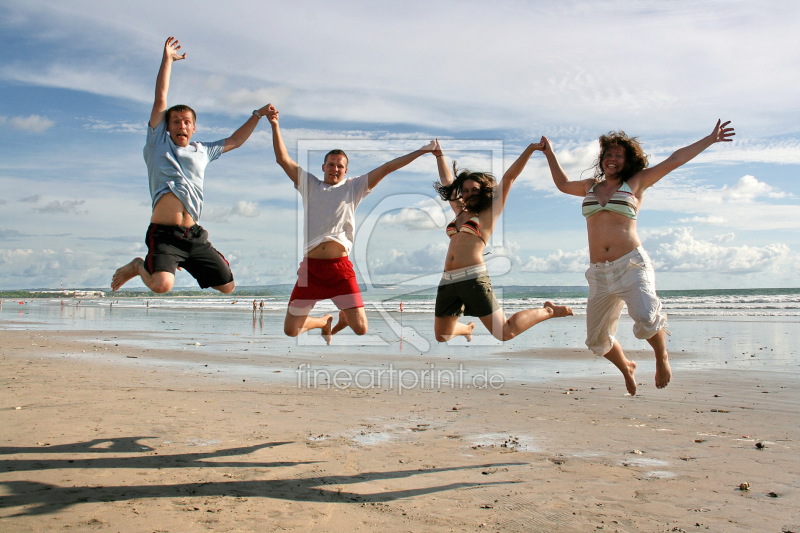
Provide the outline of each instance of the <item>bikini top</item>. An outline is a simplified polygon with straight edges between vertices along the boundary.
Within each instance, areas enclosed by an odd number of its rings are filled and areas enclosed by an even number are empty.
[[[600,211],[610,211],[627,217],[636,220],[638,208],[638,202],[632,191],[626,182],[623,182],[621,186],[611,197],[605,205],[601,205],[597,199],[594,192],[595,183],[586,195],[582,204],[582,215],[588,218]]]
[[[462,223],[460,228],[456,228],[456,221],[455,217],[446,227],[446,234],[451,238],[456,234],[461,232],[476,236],[486,243],[482,236],[479,219],[477,214],[466,221]]]

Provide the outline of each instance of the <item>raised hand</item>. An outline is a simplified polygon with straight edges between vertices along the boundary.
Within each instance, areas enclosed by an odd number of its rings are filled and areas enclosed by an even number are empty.
[[[164,48],[164,57],[172,59],[172,61],[176,61],[181,60],[186,58],[186,53],[180,54],[179,55],[178,51],[181,47],[179,41],[175,37],[169,36],[166,41]]]
[[[728,142],[732,141],[732,136],[736,134],[733,127],[727,127],[732,121],[727,121],[723,123],[719,119],[711,135],[714,142]]]

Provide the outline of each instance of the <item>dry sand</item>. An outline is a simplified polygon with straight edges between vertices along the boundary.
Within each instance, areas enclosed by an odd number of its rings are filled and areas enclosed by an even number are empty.
[[[653,532],[800,532],[800,398],[796,374],[762,371],[684,371],[666,390],[658,391],[642,376],[639,397],[625,397],[623,385],[611,376],[582,381],[505,385],[502,389],[418,390],[300,388],[287,378],[266,384],[233,379],[227,375],[150,365],[155,352],[81,340],[74,333],[5,331],[0,334],[0,525],[1,531],[354,531]],[[285,359],[273,358],[293,373]]]

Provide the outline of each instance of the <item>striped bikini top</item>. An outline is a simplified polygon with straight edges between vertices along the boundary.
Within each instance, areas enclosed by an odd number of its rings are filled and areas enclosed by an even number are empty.
[[[611,197],[605,205],[601,205],[597,199],[594,192],[595,183],[586,195],[582,204],[582,215],[588,218],[600,211],[610,211],[627,217],[636,220],[638,208],[638,202],[632,191],[626,182],[623,182],[621,186]]]
[[[485,244],[485,241],[482,236],[479,219],[477,214],[466,221],[462,223],[460,228],[456,228],[456,219],[454,219],[446,226],[446,234],[451,238],[456,234],[461,232],[473,235],[481,239]]]

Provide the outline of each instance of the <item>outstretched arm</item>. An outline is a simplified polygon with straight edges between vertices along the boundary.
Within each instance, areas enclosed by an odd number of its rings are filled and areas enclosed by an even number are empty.
[[[643,170],[629,180],[630,185],[641,191],[653,185],[668,173],[686,163],[717,142],[730,142],[735,134],[733,127],[729,127],[730,121],[722,122],[718,120],[713,130],[709,135],[690,145],[679,149],[662,162],[652,167]]]
[[[261,117],[265,116],[268,112],[270,104],[268,104],[256,110],[255,110],[245,123],[241,126],[229,137],[225,141],[223,152],[224,153],[239,147],[245,143],[255,129]]]
[[[368,185],[370,189],[374,188],[385,176],[407,165],[425,153],[432,152],[438,144],[436,141],[432,141],[423,147],[410,153],[394,159],[376,168],[368,173]]]
[[[450,186],[454,181],[454,177],[451,168],[448,166],[447,161],[440,146],[438,139],[434,141],[434,147],[432,152],[436,159],[438,172],[440,180],[440,184],[444,186]]]
[[[150,127],[154,129],[158,126],[163,119],[165,111],[168,107],[167,102],[168,93],[170,82],[172,63],[186,58],[186,53],[178,54],[178,51],[181,47],[178,40],[170,35],[165,42],[162,59],[156,81],[155,94],[154,102],[149,123]]]
[[[586,180],[574,181],[570,180],[561,166],[556,157],[549,139],[543,136],[541,142],[543,145],[543,151],[548,162],[552,177],[555,184],[560,191],[569,194],[577,196],[585,196],[587,192],[587,183],[594,180]]]
[[[296,186],[300,166],[289,156],[289,155],[282,137],[279,124],[279,112],[271,103],[267,107],[267,111],[266,115],[270,123],[272,130],[273,147],[277,163],[282,167],[284,171]]]
[[[530,143],[520,155],[505,172],[495,192],[493,203],[495,216],[499,216],[506,203],[509,192],[514,181],[524,169],[535,150],[543,150],[545,144],[541,143]]]

